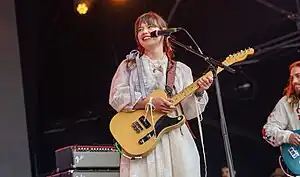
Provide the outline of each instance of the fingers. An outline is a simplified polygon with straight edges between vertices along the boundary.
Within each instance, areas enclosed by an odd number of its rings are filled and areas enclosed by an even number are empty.
[[[172,104],[171,99],[167,99],[169,100],[159,97],[157,97],[153,99],[153,103],[154,105],[156,110],[164,113],[168,113],[172,112],[177,108]]]
[[[163,99],[163,104],[161,108],[161,112],[165,113],[169,113],[173,112],[176,108],[169,100]]]
[[[291,144],[295,145],[296,146],[300,146],[300,142],[299,141],[295,139]]]
[[[295,134],[295,145],[300,146],[300,136],[297,134]]]
[[[206,78],[208,81],[210,85],[213,81],[213,77],[208,77]]]
[[[292,144],[296,146],[300,146],[300,135],[299,135],[295,133],[291,134],[290,140],[290,144]]]
[[[208,89],[211,85],[213,81],[213,78],[211,77],[204,77],[206,78],[202,78],[197,81],[198,85],[203,88],[206,89]]]
[[[163,99],[163,102],[164,106],[165,106],[169,108],[174,109],[175,107],[171,102],[170,100]]]
[[[173,109],[163,108],[162,107],[161,112],[169,114],[167,113],[170,113],[174,111],[174,109]]]

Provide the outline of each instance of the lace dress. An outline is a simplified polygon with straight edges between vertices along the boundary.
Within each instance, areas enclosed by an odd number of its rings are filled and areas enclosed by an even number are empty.
[[[162,136],[160,141],[155,148],[146,158],[135,160],[130,160],[125,157],[121,156],[120,176],[123,177],[200,177],[200,160],[198,151],[196,145],[190,132],[186,125],[181,126],[183,127],[174,130]],[[126,59],[119,65],[112,82],[109,103],[116,111],[128,111],[132,110],[134,105],[141,97],[141,93],[136,69],[129,70],[127,66],[128,62]],[[165,89],[166,79],[166,70],[168,61],[166,56],[161,60],[152,60],[144,55],[140,58],[143,69],[143,76],[145,83],[145,88],[148,94],[157,88]],[[208,100],[208,97],[206,91],[202,98],[198,98],[193,95],[188,97],[182,101],[183,110],[187,119],[191,119],[197,117],[197,106],[203,112]],[[177,62],[176,75],[174,84],[178,92],[186,87],[193,82],[193,79],[191,69],[186,65],[180,62]],[[133,103],[130,95],[133,95],[135,101]],[[178,113],[181,113],[179,105],[177,108]],[[130,94],[130,90],[134,90],[134,95]]]

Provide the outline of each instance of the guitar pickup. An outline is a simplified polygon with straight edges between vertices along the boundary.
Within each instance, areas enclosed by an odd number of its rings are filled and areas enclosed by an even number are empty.
[[[154,131],[152,131],[146,135],[138,141],[138,144],[142,145],[146,142],[152,137],[154,136]]]
[[[139,120],[143,126],[147,129],[151,127],[151,125],[149,121],[143,116],[139,118]]]

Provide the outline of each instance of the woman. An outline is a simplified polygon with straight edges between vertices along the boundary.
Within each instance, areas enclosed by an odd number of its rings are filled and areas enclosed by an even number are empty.
[[[145,98],[149,93],[158,88],[165,89],[167,77],[168,66],[173,63],[174,52],[167,38],[162,36],[151,38],[150,35],[151,31],[166,29],[168,24],[157,14],[153,12],[148,12],[137,18],[135,25],[135,36],[138,47],[138,51],[132,52],[127,57],[119,66],[114,76],[111,87],[109,102],[112,107],[117,111],[131,111],[139,109],[143,109],[151,102],[156,111],[160,111],[164,113],[177,114],[183,113],[188,120],[197,117],[197,112],[204,110],[208,100],[208,96],[205,90],[209,88],[213,81],[211,77],[198,81],[199,88],[194,95],[189,96],[178,105],[174,105],[168,100],[158,97],[153,98],[150,100]],[[183,125],[182,127],[173,130],[162,136],[160,141],[152,152],[146,157],[142,159],[130,160],[125,157],[121,157],[120,177],[200,177],[200,160],[196,145],[187,126]],[[176,62],[174,88],[173,93],[180,91],[192,83],[193,79],[191,69],[186,65],[180,62]]]

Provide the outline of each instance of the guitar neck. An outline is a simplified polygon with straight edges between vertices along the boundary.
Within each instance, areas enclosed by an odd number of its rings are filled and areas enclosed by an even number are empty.
[[[199,87],[197,83],[197,81],[205,77],[213,77],[213,73],[210,71],[208,72],[203,76],[198,79],[187,87],[172,97],[171,99],[174,104],[175,105],[179,104],[181,101],[187,97],[195,92]],[[224,70],[223,68],[218,67],[217,70],[217,74]],[[225,64],[227,63],[223,62],[224,65],[227,65]]]
[[[199,87],[197,83],[197,81],[205,77],[212,77],[213,75],[214,74],[210,71],[211,72],[207,72],[205,75],[198,79],[180,92],[172,97],[171,100],[174,104],[175,105],[177,105],[179,103],[184,99],[194,93]],[[254,49],[252,48],[250,48],[243,51],[241,51],[232,55],[229,55],[226,59],[226,60],[222,62],[223,65],[228,66],[232,65],[234,63],[242,61],[247,58],[248,55],[250,55],[254,54]],[[224,68],[218,67],[217,70],[217,74],[224,70]]]

